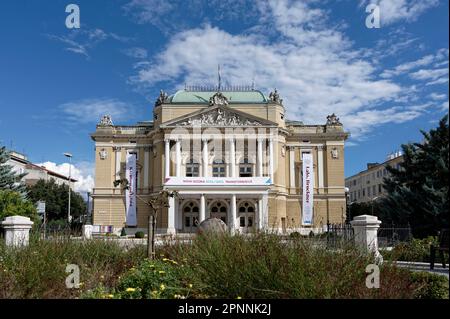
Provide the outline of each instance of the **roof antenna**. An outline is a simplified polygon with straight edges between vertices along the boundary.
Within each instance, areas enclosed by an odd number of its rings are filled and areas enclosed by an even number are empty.
[[[218,92],[220,92],[221,88],[221,79],[220,68],[220,64],[218,64]]]

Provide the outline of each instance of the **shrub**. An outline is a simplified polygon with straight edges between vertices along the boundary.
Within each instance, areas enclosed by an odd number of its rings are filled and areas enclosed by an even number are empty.
[[[380,267],[382,282],[380,289],[368,289],[365,284],[367,274],[365,270],[367,265],[373,263],[373,258],[369,255],[363,254],[352,247],[345,247],[339,250],[327,250],[305,239],[291,240],[287,246],[275,235],[258,234],[252,237],[238,236],[200,236],[195,238],[191,246],[176,245],[163,248],[170,257],[176,260],[188,260],[184,268],[184,278],[191,278],[196,289],[192,291],[194,297],[205,297],[233,299],[237,297],[250,298],[413,298],[411,279],[409,272],[395,267],[391,263]]]
[[[130,269],[123,277],[118,284],[113,294],[119,298],[133,299],[146,298],[154,299],[165,298],[186,298],[189,294],[192,287],[190,283],[183,279],[183,273],[180,269],[180,264],[172,259],[164,258],[161,260],[145,260],[135,268]]]
[[[120,237],[121,236],[122,237],[127,235],[126,232],[125,227],[123,227],[121,231]]]
[[[53,240],[40,240],[32,235],[29,246],[20,248],[7,247],[0,241],[0,298],[78,298],[82,293],[102,285],[106,287],[114,287],[120,275],[145,257],[145,247],[139,246],[125,251],[117,242],[100,240],[76,241],[67,237],[60,237]],[[67,289],[65,285],[67,275],[65,271],[67,264],[77,264],[80,269],[80,280],[82,284],[80,289]]]
[[[415,298],[422,299],[449,299],[449,280],[445,276],[426,272],[412,272],[411,276],[414,283],[418,284],[419,287],[415,289]]]
[[[140,231],[137,231],[135,234],[135,238],[144,238],[145,236],[144,232]]]
[[[20,193],[9,190],[0,190],[0,221],[4,219],[5,217],[17,215],[28,217],[36,223],[39,219],[36,208],[34,206],[31,202],[23,198]]]
[[[296,231],[291,233],[288,235],[292,238],[300,238],[301,236],[302,235],[298,232]]]
[[[387,259],[405,261],[430,262],[430,245],[433,244],[438,245],[438,238],[431,236],[424,239],[413,239],[409,242],[404,242],[399,244],[394,247],[392,251],[383,252],[383,256]],[[448,264],[448,254],[444,254],[444,258]],[[440,261],[438,254],[436,254],[436,261]]]

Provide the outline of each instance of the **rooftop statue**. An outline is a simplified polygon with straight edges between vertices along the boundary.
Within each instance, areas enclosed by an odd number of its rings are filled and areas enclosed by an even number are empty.
[[[219,105],[228,105],[228,100],[221,92],[217,92],[210,98],[209,103],[210,106]]]
[[[166,93],[162,90],[160,90],[160,94],[155,103],[155,106],[160,105],[164,103],[168,102],[168,98],[169,98],[168,94]]]
[[[111,115],[104,115],[101,119],[99,123],[98,122],[98,126],[113,126],[113,124],[112,120]]]
[[[333,113],[333,114],[327,116],[327,121],[326,125],[342,125],[342,124],[337,116]]]
[[[276,88],[275,89],[273,92],[270,92],[269,97],[270,101],[280,104],[282,104],[283,100],[282,98],[281,100],[278,92]]]

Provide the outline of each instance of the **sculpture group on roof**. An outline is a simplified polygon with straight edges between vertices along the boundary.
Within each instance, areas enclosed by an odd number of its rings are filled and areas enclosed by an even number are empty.
[[[112,118],[111,115],[104,115],[101,119],[99,123],[98,122],[98,126],[113,126]]]
[[[336,113],[332,113],[332,114],[327,116],[327,121],[326,125],[342,125],[342,124],[339,119],[335,114]]]
[[[274,102],[275,103],[282,104],[283,99],[280,99],[280,96],[276,88],[275,89],[273,92],[270,92],[269,97],[270,101]]]
[[[228,105],[228,99],[220,92],[216,92],[209,100],[209,104],[210,106],[221,105]]]
[[[162,90],[160,90],[160,94],[155,103],[155,106],[160,105],[164,103],[168,102],[169,97],[167,93],[166,93]]]

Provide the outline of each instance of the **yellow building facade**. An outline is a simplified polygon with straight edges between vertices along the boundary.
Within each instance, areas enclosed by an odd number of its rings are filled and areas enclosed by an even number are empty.
[[[345,221],[346,207],[344,172],[344,143],[349,135],[334,114],[329,116],[320,125],[308,125],[298,121],[290,121],[286,118],[285,109],[277,91],[271,92],[268,97],[254,88],[236,87],[222,90],[200,87],[190,87],[169,96],[162,91],[155,104],[153,112],[153,121],[140,122],[132,126],[114,125],[110,116],[104,116],[91,136],[95,144],[95,187],[92,194],[93,202],[93,225],[112,225],[117,232],[127,226],[127,204],[123,187],[114,185],[115,180],[126,178],[126,162],[129,154],[136,156],[136,224],[131,225],[136,229],[146,230],[150,209],[144,201],[164,189],[177,191],[180,197],[170,198],[169,207],[160,209],[157,216],[157,233],[191,233],[196,231],[199,223],[210,217],[222,219],[232,231],[251,232],[262,229],[280,232],[298,231],[307,234],[311,231],[320,232],[326,229],[327,223],[341,223]],[[312,224],[302,224],[303,182],[303,153],[312,154],[313,195]]]

